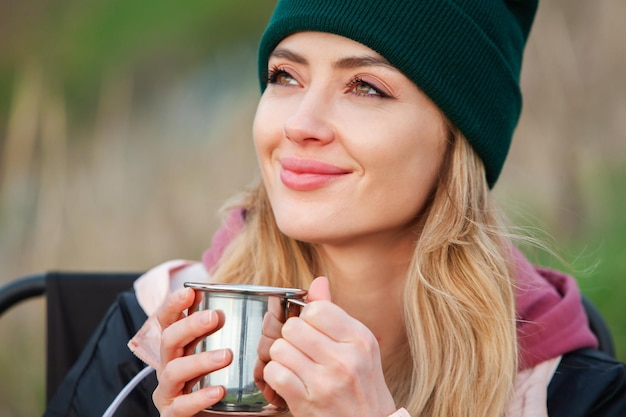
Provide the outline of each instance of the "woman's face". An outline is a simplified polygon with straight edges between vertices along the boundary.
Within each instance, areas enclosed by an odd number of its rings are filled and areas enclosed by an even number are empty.
[[[259,103],[254,123],[254,139],[262,176],[277,223],[282,232],[295,239],[314,243],[345,244],[368,240],[384,243],[386,238],[397,239],[401,236],[414,240],[415,236],[406,233],[422,210],[432,190],[441,167],[447,144],[445,122],[436,105],[407,78],[372,49],[344,37],[319,32],[303,32],[289,36],[276,47],[269,59],[268,85]]]

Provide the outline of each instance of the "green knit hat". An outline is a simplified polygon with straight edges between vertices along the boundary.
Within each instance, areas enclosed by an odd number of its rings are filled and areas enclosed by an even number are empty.
[[[261,41],[258,60],[261,89],[264,90],[269,55],[281,40],[293,33],[305,31],[327,32],[343,36],[363,44],[376,51],[401,71],[426,93],[464,134],[482,159],[486,168],[487,181],[490,187],[494,185],[501,171],[521,109],[521,96],[519,78],[524,46],[536,11],[538,0],[279,0]]]

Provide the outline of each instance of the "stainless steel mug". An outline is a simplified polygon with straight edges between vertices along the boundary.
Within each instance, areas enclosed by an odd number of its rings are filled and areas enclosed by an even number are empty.
[[[233,352],[233,362],[225,368],[206,375],[192,389],[199,389],[209,386],[223,385],[226,390],[226,396],[219,402],[205,411],[211,413],[227,413],[231,415],[253,415],[258,416],[275,415],[287,411],[286,405],[278,404],[270,404],[264,396],[255,382],[254,370],[258,357],[258,346],[263,330],[263,321],[268,311],[284,322],[288,317],[298,315],[307,291],[298,289],[250,285],[213,284],[186,282],[185,287],[193,288],[198,294],[196,303],[189,310],[189,314],[204,310],[219,310],[223,313],[224,324],[221,329],[201,340],[195,347],[194,353],[227,348]]]

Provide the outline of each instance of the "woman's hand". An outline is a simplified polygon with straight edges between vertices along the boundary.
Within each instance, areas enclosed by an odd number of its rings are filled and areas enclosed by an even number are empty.
[[[375,337],[368,328],[331,302],[327,278],[321,277],[312,282],[307,299],[310,303],[303,309],[299,317],[290,318],[282,327],[282,337],[275,340],[269,349],[270,360],[263,369],[263,379],[287,403],[292,414],[297,417],[355,416],[366,417],[388,416],[396,410],[393,399],[384,379],[378,343]]]
[[[192,416],[222,399],[225,394],[224,388],[220,386],[208,387],[190,393],[191,387],[205,375],[229,365],[232,360],[232,353],[228,350],[219,350],[204,352],[186,356],[202,338],[220,329],[223,324],[223,318],[218,312],[209,310],[196,313],[186,317],[184,311],[193,305],[196,296],[193,289],[185,288],[171,294],[157,312],[157,319],[162,329],[161,349],[160,350],[161,362],[157,370],[158,385],[153,394],[153,400],[161,416],[174,417]]]

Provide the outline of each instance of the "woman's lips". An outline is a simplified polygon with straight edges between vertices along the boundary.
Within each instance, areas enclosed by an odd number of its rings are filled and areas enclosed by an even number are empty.
[[[287,157],[280,160],[281,167],[280,178],[284,185],[291,189],[299,191],[304,191],[316,189],[324,186],[342,176],[350,173],[351,171],[326,163],[316,160],[291,157]]]

